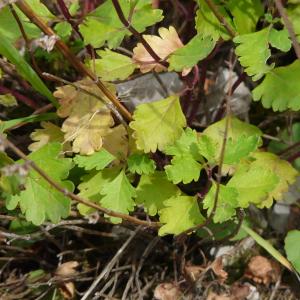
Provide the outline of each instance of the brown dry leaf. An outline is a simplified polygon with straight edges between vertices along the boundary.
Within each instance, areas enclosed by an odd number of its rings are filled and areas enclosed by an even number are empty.
[[[111,128],[114,124],[114,121],[109,110],[104,103],[100,101],[96,98],[86,94],[72,86],[67,85],[57,89],[57,91],[53,95],[59,99],[60,107],[57,112],[60,117],[65,118],[67,117],[62,126],[62,130],[65,134],[63,140],[73,142],[72,147],[73,152],[82,154],[83,155],[90,155],[100,150],[103,144],[103,137],[107,136],[111,132]],[[85,79],[76,83],[80,86],[80,87],[93,93],[104,99],[105,97],[96,85],[95,83],[90,80]],[[112,84],[107,86],[107,87],[114,92]]]
[[[184,268],[184,269],[187,274],[191,279],[191,280],[196,281],[198,280],[201,274],[201,273],[206,269],[202,267],[197,265],[186,265]]]
[[[75,295],[75,286],[73,282],[66,282],[62,284],[62,285],[59,289],[60,292],[64,299],[69,300],[74,299]]]
[[[143,35],[144,38],[148,43],[157,55],[163,60],[164,60],[172,53],[179,48],[183,47],[183,44],[180,39],[174,27],[170,26],[169,29],[161,27],[158,31],[160,36],[150,35]],[[149,53],[140,42],[133,50],[133,54],[134,52],[133,58],[134,62],[138,64],[142,73],[150,72],[152,70],[159,72],[165,71],[166,67],[154,61],[153,57]]]
[[[76,261],[70,261],[62,264],[56,269],[55,274],[57,276],[65,277],[69,277],[77,273],[76,269],[79,265],[80,264]]]
[[[126,159],[127,155],[128,157],[128,152],[129,144],[127,136],[127,132],[123,125],[118,125],[111,130],[110,133],[103,138],[103,148],[104,148],[109,152],[120,160]]]
[[[262,256],[255,256],[253,257],[252,257],[245,272],[245,277],[252,279],[255,282],[260,284],[262,283],[266,285],[268,285],[275,282],[279,279],[280,273],[280,268],[277,262],[268,259]]]
[[[45,145],[52,142],[56,142],[63,143],[64,141],[64,134],[61,130],[61,128],[57,126],[50,122],[41,122],[42,129],[37,129],[33,131],[30,135],[31,138],[34,142],[29,145],[28,149],[33,152],[36,151]],[[64,143],[64,151],[68,151],[71,150],[70,145],[69,143]]]
[[[225,294],[223,294],[219,295],[213,292],[210,292],[208,296],[207,295],[207,300],[233,300],[230,297]]]
[[[222,282],[223,282],[227,279],[228,275],[228,274],[223,268],[222,256],[216,258],[211,265],[211,268],[216,275],[217,275],[219,280]]]
[[[250,287],[247,285],[237,282],[235,282],[231,287],[230,289],[231,293],[232,300],[246,300],[248,295],[250,294]]]
[[[162,300],[173,300],[182,299],[182,294],[178,286],[177,286],[172,283],[163,283],[156,286],[154,293],[154,295],[155,299]]]

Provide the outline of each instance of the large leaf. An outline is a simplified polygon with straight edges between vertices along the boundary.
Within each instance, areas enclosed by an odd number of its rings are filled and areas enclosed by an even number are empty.
[[[234,38],[235,43],[239,44],[236,48],[235,52],[239,56],[239,60],[242,66],[245,67],[245,72],[250,76],[254,76],[251,78],[255,81],[258,80],[265,74],[269,72],[274,68],[275,64],[273,63],[268,66],[267,61],[271,55],[271,51],[269,47],[269,44],[283,51],[288,51],[291,47],[291,43],[287,30],[285,29],[278,31],[270,26],[257,32],[241,35]]]
[[[116,12],[111,0],[106,0],[103,4],[99,6],[86,17],[84,21],[79,27],[84,39],[85,44],[90,44],[95,47],[102,47],[107,41],[109,48],[115,48],[119,46],[125,36],[132,35],[124,26],[121,22]],[[130,20],[131,25],[139,32],[143,32],[148,27],[162,20],[163,18],[161,10],[156,9],[152,9],[150,0],[142,0],[138,1],[119,1],[122,10],[126,19],[128,19],[130,13],[132,13]]]
[[[253,97],[255,101],[262,100],[262,105],[266,108],[271,108],[275,111],[283,111],[289,109],[296,110],[294,111],[300,110],[300,87],[299,83],[300,79],[300,60],[296,60],[290,65],[276,68],[266,75],[266,76],[260,85],[257,86],[253,91]]]
[[[271,171],[263,167],[250,165],[251,166],[242,166],[227,183],[227,187],[235,188],[238,192],[238,196],[239,206],[243,208],[247,208],[251,202],[257,205],[261,205],[269,197],[269,193],[273,191],[277,185],[279,181],[278,176]]]
[[[229,121],[227,137],[227,141],[225,149],[225,157],[226,163],[234,163],[239,161],[242,157],[246,157],[249,153],[255,150],[261,143],[260,137],[262,133],[258,128],[253,125],[243,122],[238,119],[234,117],[228,117]],[[214,152],[215,155],[214,160],[219,163],[221,149],[223,144],[226,124],[226,118],[211,125],[202,132],[205,137],[206,138],[202,137],[202,144],[199,145],[204,149],[201,151],[209,151],[206,158],[212,161],[212,156]]]
[[[197,35],[192,39],[183,47],[178,49],[170,55],[168,60],[169,64],[169,70],[182,71],[186,69],[190,68],[194,66],[201,60],[207,57],[215,47],[215,42],[212,38],[208,37],[203,38],[202,36]]]
[[[133,116],[134,121],[130,122],[130,126],[134,131],[133,135],[136,140],[137,149],[145,151],[145,153],[150,152],[155,152],[157,149],[163,151],[167,145],[171,144],[182,134],[183,130],[182,128],[186,126],[186,120],[181,108],[178,96],[171,96],[167,98],[156,102],[141,104],[136,109]]]
[[[217,205],[215,213],[212,220],[216,223],[221,223],[230,220],[235,214],[237,206],[239,208],[238,196],[239,196],[237,191],[234,187],[225,186],[221,184],[220,187],[217,201]],[[208,215],[210,215],[213,209],[215,203],[216,189],[216,183],[214,182],[208,193],[205,198],[203,202],[204,204],[203,208],[208,209]]]
[[[26,219],[36,225],[40,225],[47,219],[56,224],[61,218],[65,218],[69,215],[71,200],[59,192],[53,187],[35,171],[31,170],[27,178],[26,177],[25,189],[18,194],[10,197],[7,201],[7,208],[10,210],[15,209],[19,203],[21,210],[25,215]],[[61,149],[61,145],[57,143],[50,143],[28,156],[29,159],[33,161],[42,168],[44,172],[60,185],[70,191],[74,190],[72,182],[63,180],[68,176],[69,171],[72,167],[72,159],[59,157]]]
[[[164,201],[171,197],[175,196],[180,195],[181,192],[178,187],[170,182],[166,177],[165,173],[160,171],[156,171],[150,175],[142,175],[138,185],[136,189],[137,195],[135,200],[137,204],[143,205],[147,213],[151,216],[156,215],[164,206]]]
[[[132,186],[126,176],[123,170],[122,170],[117,177],[102,187],[101,194],[104,197],[101,199],[101,203],[104,207],[114,211],[126,214],[134,210],[135,204],[132,198],[136,196],[136,191]],[[110,217],[111,222],[116,223],[121,223],[122,219],[114,217]]]
[[[300,272],[300,250],[299,246],[300,240],[300,231],[298,230],[291,230],[293,231],[289,231],[285,239],[285,249],[287,256],[288,259],[293,265],[297,271],[298,272]]]
[[[68,85],[58,88],[54,95],[60,99],[60,107],[57,113],[60,117],[67,118],[62,125],[62,130],[65,134],[64,137],[66,141],[73,142],[72,147],[73,152],[82,154],[83,155],[90,155],[97,151],[99,151],[103,145],[103,138],[109,134],[114,123],[111,113],[107,106],[96,98],[76,89],[75,87]],[[105,98],[101,91],[97,88],[96,84],[89,80],[83,80],[77,83],[79,85],[84,89],[94,93],[103,99]]]
[[[57,107],[57,103],[52,94],[47,87],[36,73],[21,55],[18,51],[4,35],[0,30],[0,41],[1,39],[0,48],[0,54],[6,57],[11,63],[15,65],[16,69],[20,75],[30,83],[34,89],[46,97]]]
[[[264,12],[264,8],[262,2],[259,0],[242,0],[244,1],[236,0],[229,0],[227,6],[230,12],[233,16],[233,21],[236,28],[239,34],[245,34],[250,33],[255,31],[257,22]]]
[[[260,167],[270,171],[277,176],[279,180],[276,185],[269,194],[268,198],[259,205],[261,207],[269,207],[273,204],[273,199],[277,200],[281,200],[284,193],[288,191],[289,185],[295,182],[296,178],[299,174],[291,165],[289,162],[282,160],[276,155],[271,153],[265,152],[257,152],[251,155],[256,159],[252,164],[253,167]]]
[[[184,196],[176,196],[164,201],[165,208],[161,209],[159,213],[160,217],[160,222],[164,224],[159,230],[159,235],[162,236],[168,234],[172,234],[177,235],[188,229],[193,227],[198,224],[204,222],[204,218],[200,213],[196,197]]]
[[[197,33],[204,37],[210,37],[214,39],[214,40],[218,40],[220,37],[226,40],[230,39],[230,36],[227,31],[223,24],[221,24],[207,4],[205,0],[197,0],[198,5],[199,7],[197,11],[195,20]],[[220,0],[213,0],[213,1],[217,8],[220,13],[229,24],[232,24],[231,18],[229,16],[224,6],[222,5]]]

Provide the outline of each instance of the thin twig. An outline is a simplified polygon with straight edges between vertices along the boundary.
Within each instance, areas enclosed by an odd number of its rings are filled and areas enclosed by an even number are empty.
[[[89,298],[90,294],[94,291],[97,286],[107,273],[111,272],[112,269],[118,260],[124,253],[124,251],[136,235],[140,229],[140,227],[139,227],[133,232],[132,232],[130,236],[122,246],[117,252],[115,255],[106,266],[102,271],[97,277],[89,288],[86,292],[81,299],[81,300],[85,300]]]
[[[292,43],[297,57],[300,61],[300,46],[297,40],[297,38],[295,32],[293,28],[293,25],[288,17],[288,16],[282,4],[281,0],[275,0],[275,4],[279,13],[283,20],[285,26],[289,33],[290,39],[291,37]]]
[[[168,63],[161,58],[152,48],[149,44],[143,37],[130,23],[125,17],[119,2],[118,0],[112,0],[112,2],[120,20],[127,29],[141,42],[144,47],[155,61],[165,67],[168,67]]]
[[[220,12],[218,8],[212,0],[205,0],[206,3],[214,14],[215,16],[219,21],[226,29],[230,36],[233,38],[236,36],[236,32],[235,31]]]
[[[93,208],[102,212],[107,215],[119,218],[135,224],[156,228],[160,226],[160,223],[156,222],[152,222],[144,221],[134,217],[125,214],[119,213],[103,207],[95,203],[81,197],[67,190],[60,185],[56,182],[49,176],[34,162],[28,159],[28,158],[23,152],[7,139],[2,135],[0,135],[0,144],[3,144],[9,148],[19,157],[29,164],[30,167],[34,170],[44,179],[55,189],[66,196],[78,203],[81,203],[89,207]]]
[[[98,87],[110,101],[111,101],[126,120],[131,121],[132,119],[131,113],[121,104],[119,100],[104,84],[93,72],[89,69],[76,57],[65,43],[61,40],[57,40],[55,45],[62,54],[66,57],[73,67],[79,71],[82,74],[89,77],[95,82]],[[23,0],[19,0],[16,4],[19,9],[28,17],[30,21],[43,31],[46,35],[51,36],[55,35],[56,36],[54,31],[38,16],[35,13],[28,4]]]

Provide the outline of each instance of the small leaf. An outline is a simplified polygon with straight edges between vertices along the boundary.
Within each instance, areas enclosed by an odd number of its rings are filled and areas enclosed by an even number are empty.
[[[66,21],[62,21],[64,22],[57,23],[54,28],[56,32],[61,38],[65,38],[70,36],[72,32],[72,27],[70,23]]]
[[[86,170],[93,170],[91,169],[101,170],[103,169],[113,161],[116,158],[104,149],[102,149],[98,152],[97,152],[90,156],[86,156],[76,155],[74,159],[74,162],[80,167],[85,169]]]
[[[134,131],[133,135],[136,140],[137,149],[142,150],[146,153],[150,152],[155,152],[157,149],[163,151],[167,145],[172,144],[182,134],[183,130],[182,128],[186,126],[186,120],[181,108],[178,96],[171,96],[167,98],[156,102],[141,104],[136,109],[133,116],[134,121],[130,122],[130,126]]]
[[[59,192],[37,173],[35,171],[31,170],[27,178],[26,177],[25,189],[18,194],[9,198],[6,205],[9,210],[15,209],[19,203],[21,210],[25,215],[26,219],[36,225],[40,225],[47,219],[56,224],[61,218],[65,218],[69,215],[71,203],[70,199]],[[72,159],[59,157],[61,149],[61,145],[57,143],[50,143],[28,156],[29,159],[33,161],[42,168],[44,172],[60,185],[70,191],[74,190],[72,182],[63,180],[68,176],[69,171],[72,167]]]
[[[217,152],[217,143],[214,142],[208,135],[202,134],[201,134],[199,138],[198,146],[199,152],[202,156],[206,158],[209,163],[213,163],[215,160],[217,156],[216,154]]]
[[[234,216],[236,212],[236,208],[239,207],[238,197],[239,195],[236,189],[232,187],[225,186],[221,184],[218,196],[217,207],[215,213],[212,220],[216,223],[221,223],[230,220]],[[216,187],[216,183],[214,182],[208,193],[205,198],[203,202],[204,204],[203,208],[208,209],[208,215],[210,215],[213,209],[215,201]]]
[[[243,158],[247,157],[250,153],[255,151],[257,148],[260,141],[259,136],[255,135],[250,136],[246,137],[247,136],[243,135],[239,137],[234,142],[232,138],[229,138],[226,144],[224,158],[224,164],[232,165],[237,163]]]
[[[105,81],[113,81],[118,79],[121,80],[127,79],[134,71],[136,67],[136,65],[130,57],[112,51],[106,48],[105,51],[101,50],[96,53],[102,57],[99,59],[95,59],[93,63],[95,63],[95,73]]]
[[[143,35],[143,37],[151,47],[158,56],[163,60],[164,60],[172,53],[178,49],[184,47],[174,27],[170,26],[169,28],[159,28],[158,32],[159,32],[160,37],[152,35]],[[164,66],[157,62],[155,62],[153,58],[141,43],[138,43],[136,47],[133,50],[134,56],[133,54],[133,59],[139,66],[142,73],[150,72],[152,69],[156,72],[160,72],[166,70]]]
[[[149,155],[136,153],[128,157],[127,162],[128,166],[128,170],[132,173],[136,173],[140,175],[144,174],[148,175],[154,173],[156,166],[154,161],[147,156]]]
[[[114,123],[111,113],[105,104],[98,99],[80,91],[74,87],[69,85],[58,88],[54,95],[58,98],[61,105],[57,112],[59,116],[64,118],[67,117],[62,126],[62,130],[65,134],[64,137],[65,141],[73,142],[72,147],[73,152],[82,154],[83,155],[90,155],[100,150],[103,144],[103,138],[109,134]],[[89,80],[83,80],[76,83],[82,88],[97,95],[102,98],[105,98],[104,94],[97,88],[96,84]],[[108,86],[111,90],[112,90],[112,86]]]
[[[288,259],[293,265],[297,271],[298,272],[300,272],[300,250],[299,246],[300,240],[300,231],[298,230],[291,230],[293,231],[289,231],[285,239],[285,249],[287,256]]]
[[[165,170],[168,178],[171,181],[175,184],[179,184],[177,183],[182,182],[185,184],[192,182],[194,180],[195,182],[199,179],[201,170],[202,169],[202,165],[196,161],[195,161],[193,157],[189,155],[184,155],[182,156],[175,156],[171,161],[171,165],[169,165],[165,166]]]
[[[137,195],[135,200],[137,204],[140,204],[144,206],[146,212],[151,216],[156,215],[164,206],[164,201],[171,197],[175,196],[180,195],[181,192],[179,188],[168,180],[167,179],[165,173],[160,171],[156,171],[150,175],[142,175],[140,179],[139,183],[136,189]]]
[[[118,176],[108,183],[104,185],[101,191],[101,195],[105,196],[101,200],[102,206],[113,211],[122,213],[127,214],[134,210],[135,204],[132,198],[136,196],[136,192],[125,175],[124,171],[121,171]],[[111,222],[116,224],[121,222],[122,219],[114,217],[110,217]]]
[[[11,94],[2,94],[4,95],[0,95],[0,105],[7,107],[11,107],[19,105],[18,104],[15,97]]]
[[[164,202],[165,208],[161,209],[159,213],[160,217],[160,222],[164,224],[159,230],[159,235],[161,236],[169,234],[177,235],[188,229],[193,227],[204,222],[204,218],[200,213],[196,197],[186,196],[176,196],[168,199]]]
[[[215,47],[215,42],[212,38],[208,37],[203,38],[202,36],[197,35],[192,39],[183,47],[178,49],[170,55],[170,57],[168,60],[169,64],[169,69],[170,71],[174,70],[178,72],[179,71],[184,71],[184,75],[187,75],[188,71],[200,61],[207,57]]]
[[[296,60],[290,65],[276,68],[266,75],[264,79],[253,91],[253,97],[254,101],[262,100],[262,105],[266,108],[271,108],[275,111],[283,111],[289,109],[296,111],[300,110],[300,87],[299,83],[300,79],[300,60]]]

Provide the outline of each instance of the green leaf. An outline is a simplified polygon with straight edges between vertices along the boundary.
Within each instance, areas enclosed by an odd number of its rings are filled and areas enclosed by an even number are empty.
[[[4,95],[0,95],[0,105],[7,107],[11,107],[19,105],[18,104],[15,97],[11,94],[2,94]]]
[[[251,78],[255,81],[259,80],[265,74],[270,72],[274,68],[275,64],[268,65],[267,62],[271,55],[271,51],[269,47],[269,43],[280,50],[284,51],[288,51],[291,46],[291,41],[289,40],[287,31],[285,30],[277,31],[270,26],[257,32],[241,35],[234,38],[234,42],[241,45],[237,45],[235,52],[239,56],[239,60],[242,66],[245,67],[245,72],[250,76],[254,76]]]
[[[72,32],[72,27],[69,22],[65,21],[62,22],[58,23],[57,23],[54,28],[55,32],[62,38],[65,38],[70,36]]]
[[[287,256],[288,259],[293,265],[297,271],[298,272],[300,272],[300,250],[299,246],[300,240],[300,231],[298,230],[291,230],[293,231],[289,231],[285,239],[285,249]]]
[[[240,167],[234,175],[229,181],[226,186],[228,187],[235,188],[239,194],[238,199],[240,207],[244,208],[248,207],[250,203],[254,203],[255,205],[259,205],[265,201],[268,197],[270,192],[275,188],[279,181],[279,177],[268,169],[250,164],[249,168],[245,166]]]
[[[172,144],[183,132],[182,128],[186,126],[186,120],[181,108],[178,96],[171,96],[167,98],[156,102],[142,104],[137,107],[133,115],[134,121],[130,122],[130,126],[134,131],[133,136],[136,140],[137,149],[142,150],[146,153],[150,152],[155,152],[157,149],[163,151],[167,145]]]
[[[128,170],[132,173],[136,173],[140,175],[144,174],[148,175],[154,173],[156,166],[155,162],[151,159],[146,154],[140,153],[134,153],[128,157],[127,162],[128,166]]]
[[[81,178],[81,182],[78,186],[79,192],[80,190],[79,196],[89,199],[91,201],[99,203],[103,197],[100,193],[103,187],[114,179],[120,172],[120,168],[108,168],[101,171],[93,171],[86,175]],[[85,215],[89,214],[95,210],[83,204],[78,204],[78,209],[81,214]]]
[[[135,200],[137,204],[143,205],[146,212],[151,216],[156,215],[164,206],[164,201],[169,198],[177,196],[181,193],[180,189],[175,185],[170,182],[166,177],[165,172],[157,171],[150,175],[142,175],[140,179],[139,183],[136,189],[137,195]]]
[[[204,218],[200,213],[196,197],[184,196],[176,196],[168,199],[164,202],[165,208],[161,209],[159,213],[160,217],[160,222],[164,224],[159,230],[158,234],[161,236],[169,234],[177,235],[188,229],[193,227],[204,222]]]
[[[282,160],[276,155],[271,153],[265,152],[257,152],[252,154],[256,161],[252,162],[252,167],[263,168],[271,172],[277,176],[279,180],[272,190],[270,192],[268,198],[259,205],[259,207],[270,207],[273,202],[273,198],[278,201],[282,199],[283,194],[288,191],[289,185],[293,183],[296,179],[299,174],[291,165],[288,161]]]
[[[293,28],[297,38],[298,42],[300,42],[300,8],[299,1],[297,4],[299,5],[292,5],[292,3],[290,0],[291,5],[288,6],[287,11],[286,9],[290,21],[292,22]]]
[[[83,35],[85,44],[90,44],[96,48],[101,47],[107,42],[109,48],[114,48],[118,47],[126,35],[130,36],[131,34],[124,26],[121,22],[116,12],[111,0],[107,0],[88,15],[83,23],[79,27],[80,31]],[[138,1],[135,1],[136,6],[132,9],[133,1],[121,1],[119,2],[126,19],[128,19],[130,13],[132,12],[130,24],[139,32],[143,32],[147,27],[155,24],[163,19],[162,10],[156,9],[152,9],[151,2],[150,0],[142,0]]]
[[[202,165],[196,161],[195,161],[193,157],[189,155],[184,155],[182,156],[174,157],[171,161],[171,165],[169,165],[165,166],[165,170],[168,178],[171,181],[175,184],[179,184],[177,183],[182,182],[185,184],[192,182],[194,180],[195,182],[199,179],[201,170],[202,169]]]
[[[187,155],[191,155],[195,160],[199,160],[201,159],[201,155],[199,154],[198,143],[198,136],[196,131],[191,129],[192,128],[186,128],[181,135],[174,143],[174,144],[167,146],[164,152],[168,155],[178,156]]]
[[[262,105],[266,108],[271,108],[275,111],[283,111],[289,109],[296,111],[300,110],[300,87],[299,83],[300,79],[300,60],[296,60],[290,65],[276,68],[266,75],[266,76],[260,85],[257,86],[253,91],[253,97],[254,101],[262,100]]]
[[[0,41],[1,39],[0,48],[0,54],[4,56],[13,64],[14,64],[18,73],[32,85],[34,89],[46,97],[57,107],[57,103],[50,91],[40,78],[31,67],[20,54],[18,51],[0,31]]]
[[[19,203],[21,210],[25,215],[26,219],[36,225],[40,225],[47,219],[56,224],[61,218],[65,218],[69,215],[71,200],[59,192],[37,173],[35,171],[31,170],[25,182],[25,189],[18,194],[9,198],[6,205],[9,210],[15,209]],[[57,143],[51,143],[29,155],[28,158],[33,161],[42,168],[45,173],[51,177],[54,181],[68,190],[73,191],[73,186],[72,182],[63,180],[68,177],[69,170],[73,167],[72,159],[60,157],[61,145]]]
[[[101,59],[94,60],[95,66],[95,73],[105,81],[113,81],[118,79],[121,80],[127,79],[134,71],[137,66],[130,57],[112,51],[106,48],[105,51],[101,50],[96,53],[101,56]]]
[[[218,40],[220,37],[225,40],[229,40],[231,38],[223,24],[222,25],[208,6],[205,0],[197,0],[198,5],[199,7],[197,11],[195,20],[197,33],[204,37],[210,37],[214,40]],[[220,13],[229,24],[233,24],[232,23],[231,19],[226,11],[225,7],[222,5],[220,0],[213,0],[216,7]]]
[[[230,12],[233,16],[233,20],[235,27],[239,34],[245,34],[250,33],[255,31],[257,23],[259,19],[264,13],[264,8],[260,0],[242,0],[244,1],[236,0],[230,0],[226,5]]]
[[[6,121],[1,121],[0,119],[0,131],[1,133],[13,127],[25,122],[28,123],[38,122],[42,121],[47,120],[57,119],[57,114],[55,113],[45,113],[43,114],[36,115],[32,115],[25,117],[19,118]]]
[[[236,208],[239,207],[238,197],[239,195],[236,189],[232,187],[226,186],[220,184],[220,187],[218,195],[217,206],[215,213],[212,220],[216,223],[221,223],[230,220],[234,216],[236,212]],[[208,216],[212,212],[214,205],[215,201],[216,189],[217,185],[214,181],[210,189],[203,202],[204,204],[203,208],[208,209]]]
[[[261,139],[262,133],[256,126],[243,122],[238,119],[234,117],[229,116],[229,122],[227,138],[229,144],[225,148],[227,154],[226,160],[230,160],[234,159],[238,161],[241,157],[242,153],[238,153],[236,152],[243,148],[243,156],[251,152],[251,149],[253,149],[261,144]],[[225,129],[226,125],[226,118],[211,125],[203,131],[203,135],[207,137],[201,137],[203,140],[202,150],[200,150],[201,154],[211,161],[219,162],[219,158],[224,138]],[[242,144],[246,139],[249,144],[245,148]],[[214,152],[214,159],[211,158]],[[209,153],[204,154],[206,150]],[[258,139],[256,143],[255,142],[256,139]]]
[[[112,162],[115,158],[114,156],[104,149],[102,148],[99,152],[95,152],[95,153],[89,156],[85,156],[77,155],[75,156],[74,161],[78,166],[85,169],[86,170],[93,170],[91,169],[101,170],[103,169]]]
[[[259,144],[260,140],[259,136],[256,135],[248,136],[243,135],[238,137],[234,142],[232,138],[228,139],[226,144],[224,158],[224,164],[232,165],[237,163],[243,158],[247,157],[250,153],[255,151],[257,148]]]
[[[103,187],[101,191],[101,195],[105,196],[101,200],[102,206],[113,211],[126,214],[134,210],[135,204],[132,198],[136,196],[136,192],[130,183],[125,174],[123,170],[122,170],[117,177],[105,185]],[[110,217],[111,222],[116,224],[122,222],[122,219],[114,217]]]
[[[204,37],[197,35],[192,39],[183,47],[178,49],[170,55],[170,57],[168,60],[169,64],[169,69],[170,71],[174,70],[178,72],[186,68],[190,68],[196,65],[200,61],[207,57],[211,52],[214,48],[216,43],[211,37]]]
[[[206,158],[209,163],[214,163],[217,156],[217,148],[218,146],[216,142],[207,135],[203,134],[200,135],[198,145],[199,152],[202,156]]]

